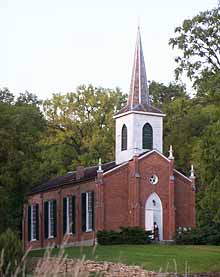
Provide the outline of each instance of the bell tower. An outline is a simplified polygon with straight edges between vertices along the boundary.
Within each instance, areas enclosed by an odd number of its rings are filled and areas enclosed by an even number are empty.
[[[122,163],[131,159],[134,154],[138,154],[155,149],[162,153],[163,139],[163,118],[165,115],[158,109],[151,106],[150,103],[148,85],[141,39],[140,28],[138,27],[137,37],[134,58],[131,81],[127,105],[120,110],[114,117],[116,121],[116,141],[115,154],[116,164]]]

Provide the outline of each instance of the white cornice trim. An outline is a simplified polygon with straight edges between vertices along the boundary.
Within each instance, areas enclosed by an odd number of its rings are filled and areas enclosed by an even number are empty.
[[[161,153],[155,149],[151,150],[150,152],[148,152],[145,154],[139,157],[138,158],[138,159],[142,159],[151,154],[155,152],[156,153],[166,160],[166,161],[170,162],[170,160]]]
[[[108,171],[103,173],[103,177],[104,176],[114,171],[115,170],[116,170],[128,164],[128,162],[125,162],[121,164],[116,167],[115,167],[112,169],[108,170]]]
[[[115,115],[112,117],[115,119],[123,116],[126,115],[133,113],[138,114],[152,115],[153,116],[164,117],[167,115],[165,114],[161,113],[163,114],[158,113],[148,112],[139,111],[131,110],[133,111],[128,111],[121,114]]]
[[[177,170],[175,168],[174,171],[175,172],[180,175],[184,178],[191,182],[193,181],[191,179],[187,177],[183,174]]]

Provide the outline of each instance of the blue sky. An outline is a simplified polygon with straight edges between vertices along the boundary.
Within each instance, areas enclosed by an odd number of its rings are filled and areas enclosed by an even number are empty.
[[[36,94],[41,98],[49,98],[52,93],[73,91],[79,84],[90,84],[111,88],[120,87],[124,92],[128,92],[130,81],[137,27],[140,21],[143,47],[148,79],[166,83],[175,79],[173,72],[175,67],[174,58],[176,54],[168,44],[168,39],[174,35],[174,28],[181,24],[184,19],[192,17],[201,11],[217,7],[217,0],[136,0],[55,0],[0,0],[0,87],[6,86],[15,94],[27,90]]]

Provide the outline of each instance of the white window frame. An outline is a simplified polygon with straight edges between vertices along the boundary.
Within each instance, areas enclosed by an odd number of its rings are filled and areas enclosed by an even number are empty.
[[[36,216],[37,218],[36,209],[36,204],[32,204],[31,207],[31,241],[36,241],[37,239],[37,233],[36,226],[35,226],[34,225],[34,205],[35,207],[35,218]],[[36,218],[35,219],[35,225],[36,223]],[[35,231],[34,233],[34,227],[35,227]]]
[[[86,192],[86,232],[90,232],[93,231],[92,226],[92,219],[93,221],[92,216],[90,219],[90,213],[92,213],[92,209],[90,212],[89,207],[89,196],[92,195],[92,192]],[[90,199],[91,201],[91,198]]]
[[[68,197],[66,197],[66,225],[67,223],[66,229],[66,233],[68,234],[72,234],[72,231],[70,231],[71,224],[73,223],[72,220],[72,211],[70,215],[70,201],[72,201],[72,197],[70,196]],[[71,205],[71,209],[73,208]],[[73,206],[73,201],[72,204]]]
[[[53,201],[54,200],[48,200],[48,239],[54,238],[54,235],[51,234],[52,230],[51,229],[51,208],[53,209],[52,205]],[[54,216],[53,214],[53,218],[54,220]]]

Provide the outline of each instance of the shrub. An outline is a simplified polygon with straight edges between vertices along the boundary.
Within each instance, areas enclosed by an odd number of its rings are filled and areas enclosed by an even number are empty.
[[[0,262],[1,267],[0,270],[0,275],[5,274],[10,275],[10,273],[14,272],[15,269],[21,260],[22,256],[22,247],[21,242],[18,238],[17,234],[12,231],[13,230],[7,229],[5,232],[0,235],[0,251],[1,255]]]
[[[200,233],[198,229],[194,229],[190,230],[189,229],[187,230],[178,230],[176,233],[175,240],[177,244],[183,244],[187,245],[198,244],[202,244],[202,238]]]
[[[120,231],[98,231],[97,234],[97,239],[99,244],[104,245],[124,244],[143,244],[150,243],[151,240],[150,237],[152,233],[148,231],[146,231],[142,228],[138,227],[122,227],[121,226]]]
[[[176,236],[175,239],[177,244],[191,244],[200,245],[205,244],[216,245],[220,245],[220,237],[219,226],[217,226],[213,224],[214,225],[200,227],[190,230],[179,230],[176,232]]]

